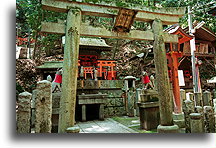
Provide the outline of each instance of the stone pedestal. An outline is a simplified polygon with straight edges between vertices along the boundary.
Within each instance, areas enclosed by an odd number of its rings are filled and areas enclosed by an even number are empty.
[[[140,128],[143,129],[148,130],[157,129],[158,124],[159,126],[160,121],[159,104],[159,102],[146,102],[144,103],[138,103],[139,110],[140,114]]]
[[[160,133],[179,133],[179,127],[177,125],[167,126],[159,125],[157,128],[157,132]]]
[[[38,133],[51,133],[52,124],[51,120],[52,116],[52,93],[51,82],[46,80],[42,80],[44,81],[39,81],[37,84],[37,96],[35,102],[36,102],[35,105],[35,132]]]
[[[204,133],[203,126],[202,115],[199,113],[191,113],[190,116],[190,125],[191,133]]]
[[[17,120],[17,133],[30,133],[31,129],[30,127],[31,111],[31,100],[32,94],[31,94],[27,92],[22,92],[24,93],[20,93],[18,97],[18,103]]]
[[[173,114],[173,120],[175,125],[179,125],[177,126],[182,130],[180,131],[184,131],[185,127],[185,119],[184,112],[178,114],[174,113]]]

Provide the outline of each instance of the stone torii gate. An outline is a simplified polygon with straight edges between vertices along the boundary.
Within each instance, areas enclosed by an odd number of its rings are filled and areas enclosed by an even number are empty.
[[[66,38],[65,43],[63,69],[62,96],[60,102],[59,133],[65,133],[69,127],[69,129],[75,125],[75,114],[76,94],[77,82],[78,66],[79,44],[80,36],[102,37],[107,38],[138,40],[149,40],[154,41],[154,55],[156,71],[156,79],[159,83],[157,85],[159,96],[160,112],[161,122],[158,128],[158,132],[177,132],[179,126],[173,125],[172,112],[172,97],[171,97],[169,80],[165,47],[165,43],[178,43],[178,36],[165,33],[163,31],[162,25],[169,25],[178,23],[180,17],[184,16],[185,8],[161,8],[153,9],[146,7],[120,8],[113,4],[93,4],[80,2],[76,2],[69,0],[42,0],[42,7],[47,10],[67,13],[67,20],[66,24],[60,23],[42,22],[42,32],[47,33],[65,34]],[[94,27],[81,22],[81,15],[89,15],[103,17],[120,18],[121,12],[123,10],[127,11],[125,17],[133,11],[135,14],[132,19],[125,18],[120,21],[126,21],[125,24],[129,23],[130,27],[134,20],[152,23],[152,30],[144,31],[134,30],[130,30],[126,32],[122,32],[110,31],[102,27]],[[118,22],[114,23],[118,25]]]

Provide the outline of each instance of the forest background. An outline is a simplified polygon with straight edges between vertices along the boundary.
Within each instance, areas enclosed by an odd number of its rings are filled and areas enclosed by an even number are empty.
[[[30,59],[16,59],[16,86],[17,94],[24,91],[31,91],[35,87],[36,83],[39,79],[39,75],[35,68],[37,66],[43,64],[44,61],[58,60],[63,57],[63,53],[62,36],[54,34],[43,34],[40,32],[41,28],[41,22],[44,21],[52,22],[56,22],[60,20],[66,20],[66,13],[60,13],[48,11],[41,8],[41,0],[16,0],[16,37],[27,38],[30,40],[25,44],[26,47],[30,47],[34,49],[32,55]],[[204,21],[206,27],[210,29],[214,32],[216,32],[216,17],[208,13],[211,8],[215,7],[215,0],[146,0],[121,0],[123,1],[115,0],[76,0],[79,1],[91,3],[115,3],[118,7],[133,6],[145,6],[153,8],[162,7],[168,8],[169,7],[184,7],[191,6],[193,17],[193,21],[197,21],[199,22]],[[102,54],[103,58],[110,59],[116,59],[118,63],[117,70],[119,72],[119,76],[132,75],[138,77],[141,75],[141,71],[137,69],[138,65],[137,61],[128,62],[130,58],[138,54],[143,52],[147,52],[152,46],[152,42],[142,41],[127,40],[113,39],[105,39],[108,45],[112,46],[114,50]],[[102,18],[94,16],[82,16],[82,21],[87,22],[91,25],[105,27],[111,30],[114,23],[114,19],[110,18]],[[140,22],[135,21],[132,28],[138,30],[144,30],[151,29],[150,23]],[[179,25],[183,28],[188,26],[187,18],[188,20],[187,11],[186,9],[186,13],[180,20]],[[145,60],[144,65],[152,64],[153,62],[151,58]],[[29,44],[31,39],[35,41],[34,45]],[[203,75],[203,77],[211,77],[207,76]],[[165,28],[170,26],[164,26]]]

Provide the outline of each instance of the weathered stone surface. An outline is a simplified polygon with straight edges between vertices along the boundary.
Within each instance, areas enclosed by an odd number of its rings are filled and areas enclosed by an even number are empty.
[[[140,125],[141,129],[149,130],[156,129],[160,122],[159,104],[158,102],[146,102],[144,103],[138,103],[139,110],[140,116],[139,114],[140,118]]]
[[[91,15],[103,17],[114,17],[119,14],[118,13],[119,9],[116,5],[115,3],[104,4],[98,3],[101,5],[94,5],[86,3],[78,4],[80,3],[74,3],[70,1],[66,2],[60,1],[56,1],[54,2],[50,0],[43,0],[42,3],[44,9],[53,11],[62,12],[67,12],[70,7],[76,7],[82,9],[82,14],[87,15]],[[148,7],[137,7],[133,6],[133,8],[129,7],[125,7],[131,9],[138,11],[138,12],[135,19],[139,21],[150,21],[150,22],[155,19],[158,18],[162,20],[164,24],[173,24],[178,23],[180,17],[184,14],[185,8],[168,8],[170,9],[160,8],[155,9]]]
[[[212,99],[211,92],[210,92],[206,90],[207,91],[203,92],[203,97],[202,95],[203,99],[203,106],[212,106]]]
[[[79,133],[80,132],[80,128],[76,126],[72,127],[68,127],[66,130],[67,133]]]
[[[127,99],[128,106],[127,104],[128,110],[128,114],[127,112],[128,116],[133,117],[134,117],[135,113],[134,114],[135,104],[134,106],[135,102],[135,92],[131,90],[129,90],[128,94],[127,92],[127,97],[128,101]]]
[[[99,88],[103,90],[104,89],[119,89],[123,88],[123,80],[97,80],[99,81],[91,80],[84,80],[83,83],[83,88],[81,86],[82,80],[77,80],[77,89],[95,89],[99,89]]]
[[[179,128],[185,128],[185,121],[184,112],[178,114],[174,113],[173,114],[173,118],[174,124],[178,125]]]
[[[179,133],[179,127],[177,125],[167,126],[159,125],[157,128],[158,133]]]
[[[214,109],[215,115],[216,113],[216,99],[213,99],[213,103]]]
[[[199,113],[191,113],[190,116],[190,125],[191,133],[203,133],[204,132],[203,127],[202,115]]]
[[[213,89],[213,97],[214,95],[213,99],[216,99],[216,89]]]
[[[66,33],[65,39],[64,60],[63,65],[62,94],[60,102],[59,124],[59,126],[58,133],[65,133],[67,128],[69,127],[73,127],[75,123],[75,113],[76,97],[77,85],[78,65],[79,48],[80,36],[80,31],[81,13],[80,9],[75,8],[71,8],[68,12],[67,18]]]
[[[197,94],[195,91],[194,96],[195,102],[195,106],[203,106],[202,99],[202,94],[197,92]]]
[[[31,100],[32,94],[31,94],[27,92],[22,92],[24,93],[20,93],[18,97],[18,103],[17,120],[17,133],[30,133],[30,127],[31,111]]]
[[[161,125],[171,126],[173,125],[172,112],[172,98],[170,90],[170,84],[168,75],[168,71],[166,55],[165,46],[163,36],[163,32],[162,23],[159,19],[155,19],[152,26],[154,34],[154,43],[153,47],[155,64],[156,72],[156,81],[161,83],[157,83],[158,94],[159,96],[160,111]]]
[[[182,101],[182,102],[186,100],[186,93],[184,89],[180,89],[180,97]]]
[[[190,114],[195,112],[195,110],[193,102],[189,99],[188,101],[188,99],[184,101],[183,106],[183,110],[185,117],[185,121],[186,133],[190,133]]]
[[[44,81],[39,81],[37,84],[37,96],[35,102],[36,100],[35,113],[35,118],[36,116],[35,123],[35,132],[38,133],[51,133],[52,124],[51,120],[52,116],[52,97],[51,86],[51,82],[46,80],[42,80]]]
[[[204,128],[206,133],[214,133],[215,131],[215,120],[213,108],[210,106],[204,106],[204,120],[205,126]]]
[[[55,108],[59,108],[60,106],[60,104],[61,92],[55,92],[57,93],[52,93],[52,107]]]

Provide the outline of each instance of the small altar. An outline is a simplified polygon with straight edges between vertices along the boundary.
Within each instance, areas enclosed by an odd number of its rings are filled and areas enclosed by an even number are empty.
[[[93,104],[98,104],[99,106],[99,120],[104,120],[104,105],[107,101],[107,96],[109,95],[100,93],[96,94],[86,94],[82,93],[81,95],[78,95],[78,104],[82,106],[82,121],[86,121],[86,105]]]

